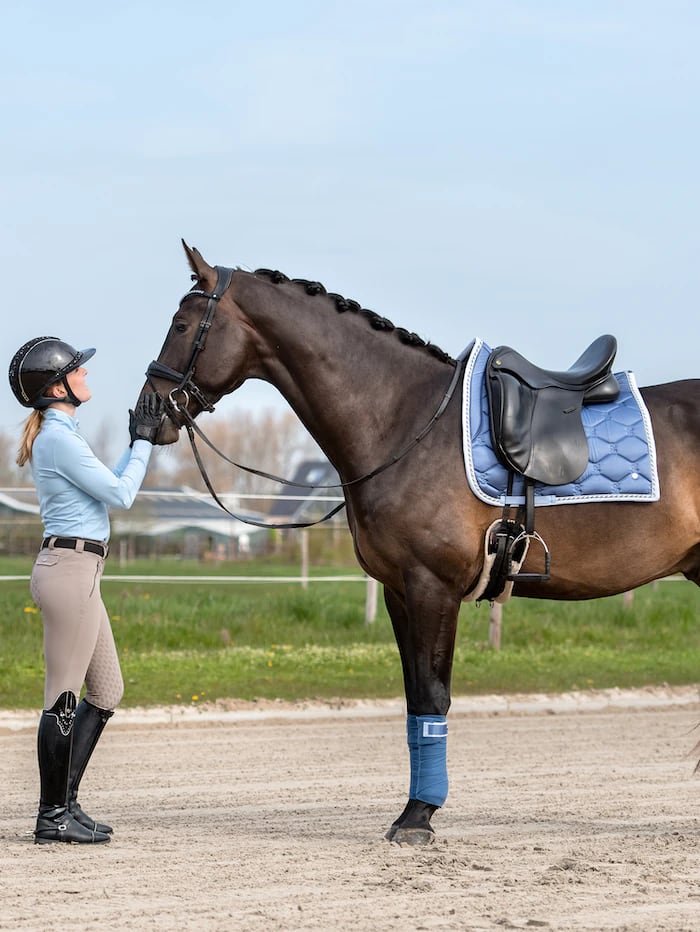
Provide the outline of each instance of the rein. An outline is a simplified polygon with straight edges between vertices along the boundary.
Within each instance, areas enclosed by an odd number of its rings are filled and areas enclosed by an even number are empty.
[[[194,342],[191,356],[185,373],[179,372],[156,361],[151,362],[146,371],[147,381],[162,400],[167,412],[169,407],[184,423],[195,460],[205,485],[219,507],[233,517],[245,523],[264,528],[283,528],[296,529],[314,526],[331,518],[346,506],[344,501],[316,521],[296,523],[278,523],[260,522],[234,513],[225,506],[213,487],[195,442],[195,433],[219,457],[235,467],[254,475],[280,483],[308,489],[345,489],[375,477],[401,460],[423,440],[445,411],[460,380],[467,359],[473,346],[473,340],[458,357],[452,379],[437,409],[422,430],[395,455],[369,472],[350,480],[333,484],[311,484],[289,480],[236,462],[225,454],[208,438],[197,424],[187,408],[190,396],[196,400],[205,411],[214,412],[214,406],[193,379],[197,357],[202,350],[219,300],[230,284],[233,270],[216,265],[217,281],[213,292],[195,289],[191,290],[181,299],[180,304],[191,295],[201,295],[208,298],[207,306]],[[151,375],[179,383],[170,393],[166,401],[157,391],[151,380]],[[176,397],[177,393],[184,397],[184,405]]]
[[[344,501],[316,521],[298,523],[292,522],[279,523],[273,522],[262,522],[248,517],[244,517],[229,510],[223,503],[215,491],[207,473],[205,467],[195,443],[193,425],[203,438],[222,458],[236,466],[239,466],[216,449],[201,432],[191,419],[188,412],[189,422],[185,425],[196,462],[203,480],[212,497],[219,507],[234,518],[248,524],[263,528],[279,528],[294,529],[310,527],[328,520],[346,506]],[[269,478],[273,478],[277,481],[286,483],[286,480],[278,479],[263,472],[242,466],[238,467],[253,474]],[[306,489],[315,487],[302,484]]]

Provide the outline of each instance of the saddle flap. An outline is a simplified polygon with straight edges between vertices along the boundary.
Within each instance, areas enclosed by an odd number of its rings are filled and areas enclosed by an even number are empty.
[[[533,388],[514,374],[495,365],[499,351],[494,349],[489,358],[486,371],[486,382],[490,413],[492,447],[505,467],[536,481],[549,485],[558,485],[573,481],[583,474],[588,464],[588,444],[581,418],[581,410],[585,390],[550,386]]]

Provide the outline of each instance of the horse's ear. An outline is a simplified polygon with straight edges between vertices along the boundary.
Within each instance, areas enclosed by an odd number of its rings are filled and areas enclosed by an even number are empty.
[[[186,254],[190,267],[199,280],[203,280],[207,278],[207,273],[213,274],[214,271],[203,258],[199,252],[195,247],[189,247],[183,238],[181,241]]]

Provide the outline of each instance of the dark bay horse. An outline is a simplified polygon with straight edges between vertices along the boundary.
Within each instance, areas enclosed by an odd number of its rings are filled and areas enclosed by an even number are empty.
[[[430,820],[447,796],[446,738],[454,644],[460,604],[480,576],[484,557],[484,534],[500,511],[474,497],[467,484],[461,445],[461,404],[456,391],[428,432],[403,456],[396,458],[430,424],[454,376],[455,359],[354,302],[326,293],[324,286],[261,269],[254,273],[209,266],[197,250],[184,245],[195,283],[176,311],[157,362],[151,365],[144,391],[154,390],[170,403],[157,440],[161,445],[175,442],[188,416],[193,418],[252,377],[267,381],[279,390],[323,450],[343,481],[348,519],[360,566],[382,583],[401,658],[406,693],[410,778],[408,804],[386,834],[396,842],[423,844],[434,838]],[[538,529],[552,552],[550,581],[515,583],[514,596],[571,601],[610,596],[677,572],[700,585],[700,380],[685,380],[641,389],[655,431],[661,496],[657,503],[593,503],[538,509]],[[365,481],[353,482],[387,463],[393,464]]]

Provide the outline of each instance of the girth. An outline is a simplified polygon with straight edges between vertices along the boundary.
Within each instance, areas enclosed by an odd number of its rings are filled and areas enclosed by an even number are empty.
[[[564,484],[575,480],[584,472],[588,463],[588,445],[581,418],[581,405],[611,402],[619,395],[619,385],[611,369],[618,343],[613,335],[604,335],[597,338],[576,361],[570,369],[563,372],[549,371],[536,366],[510,347],[502,346],[493,350],[487,362],[486,383],[490,414],[491,435],[494,451],[506,468],[535,481],[551,485]]]

